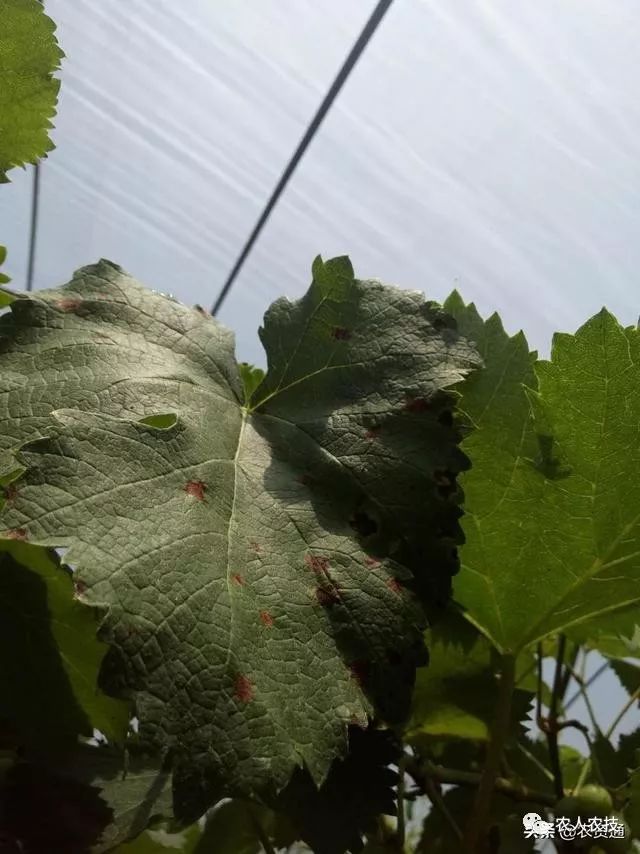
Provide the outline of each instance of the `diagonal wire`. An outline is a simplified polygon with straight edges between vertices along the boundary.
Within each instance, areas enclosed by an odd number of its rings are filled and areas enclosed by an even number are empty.
[[[34,277],[37,240],[40,191],[40,166],[37,162],[33,171],[33,178],[31,204],[31,216],[28,255],[28,261],[26,277],[26,292],[32,291]]]
[[[371,15],[349,53],[280,178],[216,299],[211,310],[212,315],[216,315],[230,291],[251,250],[301,159],[351,72],[392,3],[394,0],[379,0]]]

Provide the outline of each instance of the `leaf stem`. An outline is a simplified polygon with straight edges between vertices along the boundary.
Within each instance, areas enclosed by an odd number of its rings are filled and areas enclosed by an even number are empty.
[[[556,662],[550,708],[548,718],[540,723],[547,740],[551,770],[553,774],[556,797],[559,799],[563,797],[564,789],[558,742],[558,706],[561,699],[563,676],[563,666],[566,644],[566,636],[560,633],[558,640]]]
[[[496,711],[486,755],[485,766],[481,775],[470,820],[466,829],[464,840],[464,850],[471,854],[476,851],[484,834],[490,811],[504,743],[509,725],[512,697],[515,684],[515,657],[510,654],[501,655],[499,668],[500,678]]]
[[[471,787],[478,787],[482,776],[480,773],[449,768],[435,764],[427,760],[422,760],[420,764],[408,756],[407,761],[407,772],[414,780],[419,789],[424,792],[425,777],[445,785],[457,785]],[[542,792],[531,789],[515,781],[500,777],[496,777],[494,785],[495,791],[515,801],[528,801],[538,803],[547,806],[553,806],[556,802],[555,796],[549,793]]]

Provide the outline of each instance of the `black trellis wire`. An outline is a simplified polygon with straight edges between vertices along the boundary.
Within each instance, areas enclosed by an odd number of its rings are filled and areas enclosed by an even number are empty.
[[[325,117],[368,43],[394,0],[379,0],[358,38],[351,49],[338,73],[281,176],[218,295],[211,310],[212,316],[216,315],[230,291],[249,254],[290,179]]]
[[[251,250],[295,170],[340,91],[394,0],[379,0],[363,29],[350,51],[282,174],[217,297],[210,313],[216,315],[230,291]],[[26,285],[26,291],[33,290],[37,242],[40,189],[40,164],[34,166],[31,205],[31,217]]]
[[[31,216],[29,242],[28,258],[26,278],[26,292],[32,291],[34,278],[36,249],[37,241],[40,188],[40,165],[36,164],[34,168],[33,175],[31,206]]]

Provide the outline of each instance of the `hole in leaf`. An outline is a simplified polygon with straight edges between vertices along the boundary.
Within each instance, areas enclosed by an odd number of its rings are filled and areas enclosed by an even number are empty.
[[[145,418],[140,419],[139,423],[159,429],[167,429],[175,425],[177,421],[177,415],[174,413],[165,413],[161,414],[156,414],[144,417]]]

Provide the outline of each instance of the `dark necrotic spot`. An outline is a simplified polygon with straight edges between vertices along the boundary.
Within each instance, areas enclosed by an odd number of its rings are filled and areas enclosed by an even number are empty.
[[[326,572],[329,567],[329,559],[326,557],[307,554],[304,559],[306,565],[315,572],[318,573]]]
[[[333,331],[333,337],[337,340],[345,341],[351,339],[351,332],[347,329],[343,327],[336,327]]]
[[[236,573],[232,575],[232,577],[233,581],[239,586],[243,586],[245,585],[245,581],[242,575],[238,573]]]
[[[338,603],[340,599],[337,589],[325,588],[318,587],[316,590],[316,598],[320,605],[324,607],[330,607]]]

